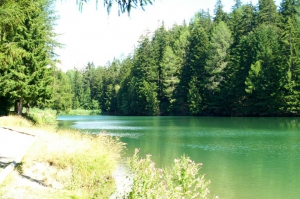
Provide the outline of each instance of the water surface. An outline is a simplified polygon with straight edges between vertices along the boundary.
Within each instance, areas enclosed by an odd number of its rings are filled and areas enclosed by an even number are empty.
[[[194,161],[203,163],[201,172],[206,174],[206,178],[212,181],[210,189],[213,195],[217,195],[221,198],[226,199],[235,199],[239,198],[250,199],[256,198],[265,199],[299,198],[300,194],[300,118],[236,118],[214,117],[131,117],[109,116],[60,116],[58,119],[60,128],[72,128],[95,133],[105,132],[112,135],[120,136],[122,141],[127,143],[127,149],[125,156],[132,156],[135,148],[141,148],[141,155],[152,154],[153,160],[161,167],[172,165],[173,160],[185,154],[191,157]]]

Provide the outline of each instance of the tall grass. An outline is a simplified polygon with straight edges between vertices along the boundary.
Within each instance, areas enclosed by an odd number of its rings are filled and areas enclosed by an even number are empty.
[[[3,116],[5,117],[0,117],[0,126],[2,127],[6,127],[11,128],[9,127],[21,128],[19,127],[25,128],[29,128],[33,126],[33,122],[25,119],[23,117],[19,116]]]
[[[35,123],[39,125],[55,125],[56,123],[56,111],[51,109],[43,109],[33,108],[31,109],[30,110],[29,115],[28,117]]]
[[[61,131],[54,134],[41,135],[38,141],[30,152],[25,158],[25,162],[29,163],[33,161],[46,162],[50,165],[57,168],[57,170],[69,172],[69,175],[57,176],[57,174],[51,177],[63,184],[66,189],[76,191],[80,190],[81,195],[87,198],[98,198],[106,194],[110,195],[113,191],[113,182],[112,173],[115,169],[121,157],[121,151],[125,144],[120,143],[118,139],[97,135],[92,136],[73,131]],[[104,189],[106,193],[103,192]]]

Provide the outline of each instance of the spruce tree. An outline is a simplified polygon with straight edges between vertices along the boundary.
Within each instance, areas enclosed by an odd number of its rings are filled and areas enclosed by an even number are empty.
[[[249,45],[253,46],[253,55],[252,53],[254,59],[251,65],[245,82],[246,88],[246,92],[248,93],[246,102],[249,108],[248,110],[251,115],[274,115],[278,114],[281,101],[282,101],[282,96],[280,92],[281,78],[281,74],[283,70],[282,66],[279,59],[280,55],[279,35],[277,27],[270,25],[263,24],[259,27],[251,34],[249,36]]]
[[[208,36],[207,34],[211,28],[203,26],[202,21],[208,20],[205,11],[200,14],[195,16],[194,22],[190,24],[190,35],[188,39],[189,44],[187,47],[187,54],[180,73],[181,73],[180,82],[178,88],[176,92],[177,100],[176,104],[178,111],[179,109],[179,114],[189,114],[191,111],[189,105],[192,99],[188,99],[188,93],[190,89],[195,87],[198,88],[197,95],[203,95],[204,81],[200,81],[205,77],[205,71],[204,67],[207,54],[206,50],[208,45]],[[199,81],[191,81],[194,79],[198,79]],[[192,111],[194,115],[198,111]],[[195,82],[198,85],[194,85]]]
[[[157,78],[157,91],[158,99],[160,102],[160,112],[164,113],[165,111],[166,113],[166,106],[162,104],[165,104],[167,100],[164,95],[163,90],[164,85],[163,81],[164,81],[163,76],[165,72],[165,65],[162,64],[169,41],[168,40],[168,35],[166,29],[165,31],[164,23],[162,23],[162,24],[155,32],[151,43],[153,52],[153,56],[155,67],[157,70],[158,75]]]
[[[233,7],[232,6],[232,10],[235,10],[241,7],[242,5],[242,1],[240,0],[235,0],[235,3]]]
[[[53,91],[53,93],[50,106],[53,109],[57,111],[57,113],[61,112],[62,111],[68,112],[72,107],[72,101],[73,95],[71,85],[71,83],[67,75],[60,70],[58,69],[57,68],[54,72]]]
[[[207,56],[205,68],[206,74],[205,81],[206,95],[205,99],[208,106],[209,111],[215,114],[220,111],[221,107],[223,106],[223,102],[221,94],[221,84],[225,79],[225,70],[228,64],[228,55],[229,49],[232,43],[232,38],[231,33],[229,29],[225,23],[222,21],[214,27],[212,31],[211,36],[210,42],[207,49]]]
[[[214,23],[217,24],[222,21],[226,23],[227,23],[229,19],[227,14],[225,11],[224,13],[222,1],[221,0],[217,0],[216,5],[215,3],[214,13],[215,17],[214,18]]]
[[[140,43],[135,55],[134,58],[131,77],[128,90],[131,97],[131,101],[130,105],[131,113],[135,115],[159,115],[159,102],[157,99],[157,83],[158,71],[157,67],[153,58],[153,49],[150,40],[148,36],[143,36],[140,41]]]
[[[296,0],[284,0],[281,4],[280,8],[281,24],[280,22],[281,34],[281,56],[281,63],[284,67],[284,70],[282,76],[283,87],[282,90],[284,97],[284,104],[282,104],[281,110],[286,114],[299,114],[300,108],[300,91],[299,87],[300,83],[300,60],[299,56],[300,50],[300,39],[299,32],[300,34],[299,11],[299,2]]]
[[[173,104],[175,101],[174,93],[175,89],[178,85],[179,81],[179,71],[181,66],[180,59],[180,58],[175,55],[171,47],[167,45],[166,50],[163,59],[161,62],[161,65],[163,69],[161,76],[162,84],[162,96],[160,103],[160,110],[161,114],[170,114],[172,110]]]
[[[3,95],[9,96],[15,103],[15,109],[19,115],[22,114],[23,104],[26,103],[28,112],[30,105],[38,105],[43,106],[47,99],[51,99],[51,92],[52,73],[51,64],[53,64],[52,57],[53,50],[56,45],[53,39],[55,35],[53,32],[53,25],[55,18],[53,15],[53,11],[51,8],[51,2],[46,0],[42,0],[35,2],[29,0],[25,0],[18,3],[23,10],[24,15],[22,21],[6,39],[16,45],[22,52],[19,57],[11,61],[10,62],[7,68],[3,68],[1,79],[1,86],[3,89]]]
[[[278,14],[276,5],[274,1],[275,0],[259,0],[259,10],[258,14],[259,22],[260,24],[264,23],[269,24],[274,24],[278,23]]]
[[[117,101],[118,113],[124,115],[128,115],[130,111],[130,97],[128,94],[128,86],[130,79],[132,64],[132,58],[133,57],[129,56],[124,60],[122,62],[122,66],[120,69],[120,73],[118,78],[120,81],[120,88],[117,95]]]

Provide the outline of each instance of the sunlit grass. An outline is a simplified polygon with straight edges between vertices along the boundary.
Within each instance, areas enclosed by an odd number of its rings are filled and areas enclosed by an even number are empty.
[[[40,125],[54,125],[56,124],[56,120],[57,114],[56,116],[56,111],[51,109],[43,109],[43,110],[36,108],[31,108],[29,114],[29,119],[31,119],[35,124]]]
[[[77,109],[73,109],[75,110],[71,110],[67,112],[60,112],[59,115],[99,115],[101,114],[101,110],[91,110]]]

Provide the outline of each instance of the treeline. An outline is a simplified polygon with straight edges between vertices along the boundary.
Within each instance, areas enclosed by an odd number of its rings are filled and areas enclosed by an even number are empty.
[[[299,0],[283,0],[278,9],[273,0],[260,0],[258,5],[244,4],[239,0],[235,0],[235,4],[230,13],[224,12],[222,2],[218,0],[215,6],[213,18],[206,10],[196,13],[189,23],[176,24],[170,29],[165,28],[163,22],[153,33],[149,33],[140,37],[139,44],[133,53],[124,59],[116,59],[106,66],[95,67],[91,62],[83,69],[76,69],[70,70],[65,73],[58,69],[50,68],[54,78],[49,85],[46,80],[42,82],[51,87],[41,86],[39,94],[35,96],[23,98],[26,102],[35,99],[35,105],[50,107],[59,111],[67,111],[71,109],[100,109],[104,112],[122,115],[221,115],[244,116],[291,116],[300,114],[300,43]],[[21,94],[6,91],[1,80],[1,96],[5,99],[20,99]],[[46,88],[51,88],[51,98],[43,96],[50,93],[42,90]],[[27,88],[33,91],[39,91],[33,86]],[[25,89],[21,89],[19,93],[30,93]],[[12,71],[12,75],[16,78],[19,73]],[[3,80],[8,81],[10,76],[4,76]],[[25,74],[35,74],[32,70]],[[3,95],[3,90],[10,95]]]
[[[71,97],[68,103],[69,108],[99,108],[106,112],[111,112],[122,115],[223,115],[246,116],[281,116],[300,115],[300,41],[299,2],[295,0],[283,0],[278,9],[273,0],[260,0],[259,5],[245,4],[237,0],[230,13],[224,12],[222,2],[218,0],[216,4],[213,18],[207,11],[201,11],[195,15],[189,24],[175,25],[170,29],[166,29],[163,23],[152,35],[151,33],[141,36],[139,43],[133,54],[122,60],[115,60],[106,67],[95,67],[90,63],[83,71],[71,70],[64,74],[60,73],[62,81],[69,81],[70,86],[58,96],[62,96],[69,89]]]

